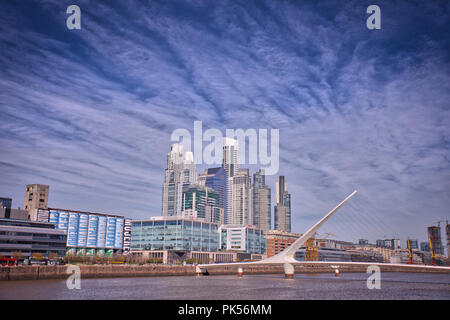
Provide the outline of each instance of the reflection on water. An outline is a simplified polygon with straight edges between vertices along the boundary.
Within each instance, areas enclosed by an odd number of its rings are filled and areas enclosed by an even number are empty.
[[[92,279],[82,279],[80,290],[67,290],[66,280],[12,281],[0,282],[0,299],[154,299],[217,299],[221,300],[260,299],[272,300],[281,299],[441,299],[450,300],[450,275],[446,274],[408,273],[381,273],[381,290],[367,290],[366,281],[369,275],[362,273],[343,273],[337,279],[333,273],[328,274],[297,274],[293,280],[285,280],[283,275],[245,275],[241,278],[234,276],[210,276],[126,278]]]

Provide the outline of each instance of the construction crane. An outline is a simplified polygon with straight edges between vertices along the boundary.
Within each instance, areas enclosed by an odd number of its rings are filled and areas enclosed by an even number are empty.
[[[434,250],[432,244],[432,238],[433,237],[429,236],[429,241],[431,257],[431,265],[436,265],[436,255],[434,254]]]
[[[313,237],[318,233],[314,233],[314,235],[306,241],[305,246],[306,246],[305,253],[305,261],[318,261],[318,251],[316,241],[317,240]]]
[[[305,244],[306,247],[305,252],[305,261],[317,261],[319,260],[318,253],[317,239],[314,237],[319,234],[315,233],[312,237],[307,240]],[[331,236],[339,237],[329,232],[327,233],[323,233],[324,237],[320,237],[323,239],[327,239],[330,235]]]
[[[407,246],[409,254],[409,259],[408,263],[410,264],[414,264],[413,259],[413,254],[411,246],[411,241],[409,237],[407,240]]]

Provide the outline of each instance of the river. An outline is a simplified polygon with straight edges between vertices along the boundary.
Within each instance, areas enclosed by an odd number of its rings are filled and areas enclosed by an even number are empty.
[[[366,300],[375,299],[429,299],[450,300],[450,274],[415,273],[381,273],[381,289],[367,289],[367,274],[361,273],[343,273],[337,278],[332,273],[326,274],[296,274],[294,279],[286,280],[283,275],[245,275],[241,278],[234,276],[188,276],[129,278],[81,279],[81,289],[67,289],[66,280],[43,280],[9,281],[0,282],[0,299],[48,299],[52,300],[63,299],[86,299],[90,300],[105,299],[190,299],[207,300],[211,299],[224,300],[256,299],[260,300],[295,299],[362,299]]]

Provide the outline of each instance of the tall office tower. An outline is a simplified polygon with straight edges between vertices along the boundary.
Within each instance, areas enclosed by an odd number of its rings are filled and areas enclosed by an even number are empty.
[[[232,203],[231,224],[240,225],[253,225],[253,208],[252,191],[251,178],[249,174],[249,169],[240,169],[235,172],[232,178]]]
[[[197,174],[192,152],[183,152],[183,146],[177,143],[172,145],[167,157],[167,168],[165,171],[165,180],[163,185],[162,200],[162,216],[181,216],[182,196],[182,192],[192,184],[197,183]]]
[[[275,183],[276,200],[276,204],[274,208],[274,229],[282,231],[291,232],[291,195],[287,191],[287,189],[284,176],[280,176],[279,181]]]
[[[226,188],[225,192],[226,196],[225,207],[225,224],[231,224],[233,219],[233,181],[232,177],[234,176],[236,171],[239,170],[238,146],[238,142],[237,140],[225,137],[223,140],[223,167],[226,173]]]
[[[253,222],[255,226],[263,230],[271,230],[271,191],[269,187],[265,184],[265,176],[264,169],[260,169],[258,172],[253,175]]]
[[[444,255],[444,250],[442,245],[441,236],[441,231],[440,226],[431,226],[427,228],[428,232],[429,240],[431,240],[431,244],[434,254],[439,255]]]
[[[182,218],[201,219],[208,222],[223,223],[223,209],[219,207],[219,194],[209,187],[198,185],[192,185],[183,191],[182,212]]]
[[[48,207],[49,186],[47,185],[36,184],[26,185],[26,191],[24,203],[24,209],[29,212],[30,220],[36,221],[37,217],[37,209],[47,209]]]
[[[219,194],[219,207],[225,210],[226,204],[226,174],[225,170],[221,167],[211,168],[206,169],[203,173],[199,175],[198,180],[198,184],[211,188]]]

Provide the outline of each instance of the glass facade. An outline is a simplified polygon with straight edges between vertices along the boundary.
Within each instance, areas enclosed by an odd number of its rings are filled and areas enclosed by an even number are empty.
[[[218,224],[200,221],[173,218],[175,219],[168,219],[160,220],[132,221],[131,244],[131,250],[137,251],[140,250],[175,250],[198,251],[218,251],[219,247]]]

